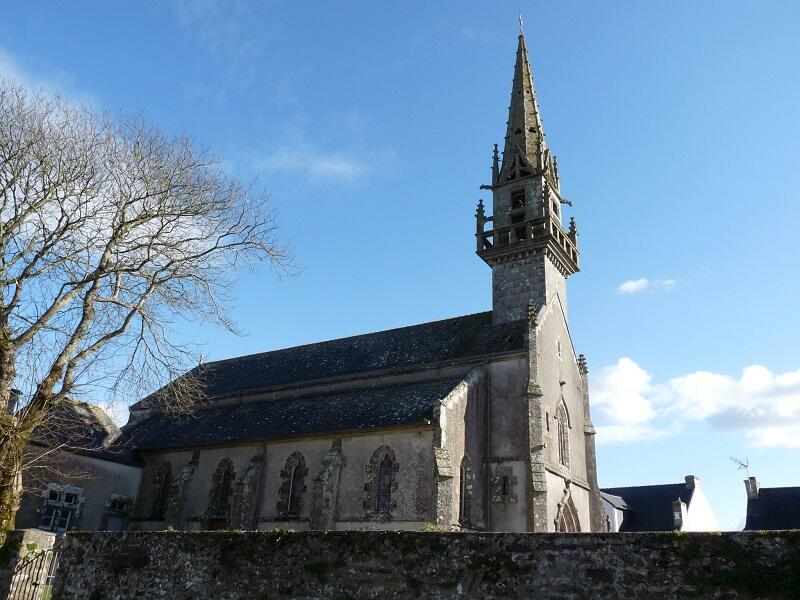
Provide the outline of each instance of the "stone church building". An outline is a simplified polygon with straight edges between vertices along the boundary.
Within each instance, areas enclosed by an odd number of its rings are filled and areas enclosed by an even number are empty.
[[[203,364],[189,373],[204,389],[205,401],[188,416],[161,411],[161,392],[135,403],[121,439],[134,448],[142,466],[141,483],[126,526],[130,529],[341,529],[422,529],[428,527],[501,531],[601,531],[605,523],[597,486],[594,431],[590,418],[586,362],[574,349],[568,325],[566,279],[579,270],[578,233],[573,219],[564,227],[557,162],[546,144],[524,37],[520,35],[503,154],[495,146],[491,176],[492,216],[487,215],[482,202],[477,206],[476,253],[492,270],[493,306],[488,312]]]

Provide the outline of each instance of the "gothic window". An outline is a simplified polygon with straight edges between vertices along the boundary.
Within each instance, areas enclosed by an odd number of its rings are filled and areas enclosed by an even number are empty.
[[[471,464],[469,458],[465,455],[462,460],[459,475],[459,522],[462,526],[470,524],[471,514],[472,490],[472,473]]]
[[[388,455],[384,457],[379,466],[377,478],[377,489],[376,512],[383,513],[388,513],[391,506],[391,489],[393,477],[393,462]]]
[[[563,398],[556,414],[557,423],[558,443],[559,464],[569,468],[569,455],[570,451],[569,442],[569,431],[570,427],[569,418]]]
[[[209,496],[208,514],[209,520],[209,529],[226,529],[229,524],[231,504],[235,474],[233,465],[230,459],[224,458],[219,463],[213,477],[211,490]]]
[[[153,480],[153,501],[151,515],[151,519],[157,521],[161,521],[165,520],[172,482],[172,471],[170,462],[163,462],[160,466]]]
[[[279,492],[278,512],[285,517],[295,517],[301,514],[303,494],[307,490],[304,481],[308,472],[304,457],[301,452],[295,452],[288,457],[284,468],[281,472],[282,483]]]
[[[398,487],[396,476],[398,465],[393,451],[387,446],[382,446],[374,452],[366,469],[368,478],[365,488],[367,496],[364,502],[364,506],[370,516],[388,518],[396,505],[394,494]]]

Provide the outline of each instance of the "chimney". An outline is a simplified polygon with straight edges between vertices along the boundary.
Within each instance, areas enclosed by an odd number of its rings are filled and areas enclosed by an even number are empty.
[[[691,490],[695,489],[696,484],[699,484],[700,478],[694,475],[686,475],[685,480],[687,489]]]
[[[756,477],[750,477],[744,481],[748,499],[759,499],[759,494],[760,484]]]
[[[686,505],[681,499],[677,499],[672,502],[673,518],[673,523],[675,530],[681,531],[683,525],[686,513]]]

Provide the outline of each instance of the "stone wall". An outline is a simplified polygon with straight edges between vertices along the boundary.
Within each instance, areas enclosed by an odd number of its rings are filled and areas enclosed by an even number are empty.
[[[750,598],[800,598],[800,532],[693,534],[501,534],[352,531],[324,533],[251,532],[70,533],[65,537],[54,599],[112,600],[126,598],[306,599],[429,598],[600,598],[607,599]]]

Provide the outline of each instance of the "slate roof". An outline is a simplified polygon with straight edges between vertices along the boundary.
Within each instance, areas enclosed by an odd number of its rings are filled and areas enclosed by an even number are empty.
[[[121,432],[102,407],[68,398],[51,409],[43,422],[32,432],[31,443],[41,447],[52,448],[105,460],[127,464],[133,464],[137,461],[130,450],[122,447],[111,448]]]
[[[788,487],[766,488],[761,487],[758,493],[758,498],[748,498],[745,531],[763,530],[800,529],[800,487]]]
[[[120,443],[142,450],[200,446],[258,440],[266,440],[315,434],[357,430],[375,427],[389,427],[430,423],[438,400],[443,399],[463,378],[449,378],[430,381],[332,392],[305,397],[262,401],[200,409],[183,416],[164,416],[160,412],[123,433]]]
[[[71,399],[67,399],[50,409],[42,424],[35,429],[32,435],[32,440],[48,447],[66,446],[70,449],[96,449],[119,434],[119,430],[101,407]]]
[[[630,510],[630,507],[627,505],[622,497],[606,493],[601,491],[600,494],[602,499],[607,502],[616,509],[623,510]]]
[[[689,489],[685,483],[611,488],[601,488],[601,493],[620,497],[628,507],[619,530],[623,532],[652,531],[671,531],[675,529],[672,508],[672,501],[680,499],[689,506],[693,493],[693,489]]]
[[[188,373],[197,377],[207,398],[212,398],[268,388],[296,385],[315,380],[350,376],[389,369],[412,368],[431,363],[443,363],[474,357],[524,349],[525,327],[524,320],[492,327],[492,313],[488,311],[449,319],[295,347],[208,363],[194,369]],[[151,408],[159,403],[163,389],[133,405],[132,410]]]

